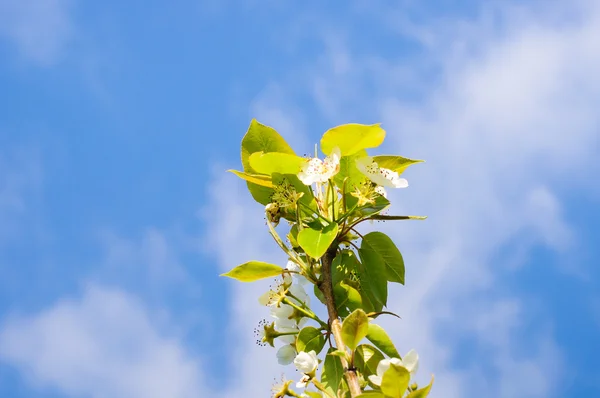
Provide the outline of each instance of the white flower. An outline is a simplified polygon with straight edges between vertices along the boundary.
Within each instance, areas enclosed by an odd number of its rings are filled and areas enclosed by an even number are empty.
[[[313,350],[309,352],[300,351],[294,360],[294,364],[298,370],[306,374],[310,375],[314,373],[317,368],[318,364],[318,359],[315,351]]]
[[[282,365],[288,365],[292,363],[296,354],[296,351],[292,345],[288,344],[287,344],[278,349],[276,356],[279,364]]]
[[[271,307],[277,305],[281,300],[285,291],[292,283],[292,279],[288,274],[284,275],[282,280],[277,287],[277,290],[270,290],[261,295],[258,300],[260,304]]]
[[[323,161],[317,158],[313,158],[306,161],[297,177],[306,185],[311,185],[314,183],[325,183],[336,174],[339,172],[341,154],[339,148],[335,147],[332,151],[330,155]]]
[[[408,186],[407,180],[399,177],[398,173],[386,168],[380,168],[370,155],[356,160],[356,164],[359,171],[369,178],[374,183],[380,186],[383,186],[399,188],[404,188]]]
[[[294,314],[294,309],[290,305],[281,304],[278,306],[272,306],[270,312],[271,317],[275,319],[275,325],[277,329],[286,328],[294,328],[296,325],[296,321],[292,317]]]
[[[294,297],[298,299],[298,300],[291,298],[289,299],[296,302],[296,304],[300,304],[304,303],[306,306],[310,306],[310,298],[304,289],[301,284],[297,284],[293,285],[288,289],[289,293],[293,295]]]
[[[281,327],[276,330],[280,333],[296,333],[294,334],[287,334],[279,336],[278,337],[278,341],[280,341],[287,344],[294,344],[295,342],[296,336],[299,331],[301,327],[299,326],[297,327]]]
[[[383,374],[389,369],[392,364],[406,368],[411,374],[417,373],[418,365],[418,355],[415,350],[410,350],[404,357],[402,360],[398,358],[385,359],[380,361],[377,367],[377,375],[370,375],[369,379],[373,384],[377,385],[381,385]]]
[[[300,266],[296,263],[292,261],[288,261],[287,266],[286,264],[286,269],[293,272],[292,278],[302,286],[307,284],[308,280],[302,275],[301,274],[301,270]]]

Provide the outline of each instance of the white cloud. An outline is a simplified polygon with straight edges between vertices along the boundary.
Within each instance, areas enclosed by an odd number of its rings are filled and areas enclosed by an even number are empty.
[[[71,0],[0,0],[0,38],[3,37],[17,47],[18,51],[25,57],[43,66],[50,65],[56,62],[62,53],[73,32],[73,26],[69,14],[71,6]]]
[[[175,239],[168,236],[167,232],[154,227],[150,227],[145,229],[139,240],[129,239],[119,236],[113,232],[106,230],[101,233],[101,239],[106,251],[106,257],[99,271],[110,279],[116,277],[123,281],[147,285],[154,289],[159,289],[174,283],[186,283],[186,272],[179,260],[179,249],[175,244]]]
[[[203,387],[202,370],[198,360],[189,356],[181,342],[160,332],[154,324],[148,311],[133,297],[122,291],[90,285],[81,298],[61,301],[37,315],[14,317],[8,320],[0,331],[0,358],[14,365],[38,387],[56,389],[70,396],[82,396],[94,398],[144,398],[161,397],[186,398],[207,396]]]
[[[589,3],[551,3],[543,11],[535,7],[486,9],[479,20],[440,23],[427,26],[428,66],[435,65],[436,75],[420,74],[412,61],[394,61],[396,56],[356,55],[353,48],[337,44],[308,67],[314,74],[308,79],[297,79],[310,74],[291,71],[290,80],[276,83],[280,93],[273,99],[261,98],[262,109],[286,110],[277,98],[281,93],[312,94],[332,125],[362,117],[381,119],[388,131],[387,151],[429,160],[406,173],[412,188],[394,193],[395,213],[425,213],[431,217],[426,222],[383,226],[401,245],[407,264],[407,288],[395,289],[389,303],[404,319],[385,321],[404,352],[414,346],[422,355],[422,381],[431,370],[437,375],[433,396],[455,397],[478,396],[482,390],[490,397],[546,397],[560,393],[561,351],[553,337],[550,321],[544,317],[551,309],[532,307],[532,302],[511,292],[512,288],[498,276],[513,271],[514,261],[508,266],[496,260],[498,254],[516,247],[525,253],[538,244],[560,252],[572,249],[577,231],[563,216],[561,196],[567,189],[588,192],[598,189],[586,178],[598,171],[597,152],[600,94],[600,23],[600,11]],[[231,204],[235,208],[227,227],[227,236],[243,236],[243,245],[234,255],[247,261],[264,243],[235,219],[235,213],[245,220],[258,209],[236,195]],[[257,292],[237,286],[234,292],[239,308],[236,325],[246,324],[260,313],[243,302]],[[233,263],[226,247],[213,247],[230,267]],[[523,322],[534,313],[544,321],[533,325]],[[409,102],[402,96],[404,86],[417,95]],[[401,74],[408,69],[408,75],[421,80],[407,84]],[[469,345],[469,354],[462,357],[457,344]]]
[[[0,152],[0,246],[6,241],[11,241],[21,236],[24,230],[24,226],[30,218],[34,216],[34,209],[32,208],[39,196],[42,183],[42,169],[37,151],[31,148],[12,148],[8,147]]]

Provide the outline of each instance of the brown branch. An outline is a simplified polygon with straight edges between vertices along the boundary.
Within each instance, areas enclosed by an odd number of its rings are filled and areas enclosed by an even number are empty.
[[[318,286],[324,297],[329,317],[329,323],[337,348],[345,351],[345,346],[342,339],[341,327],[341,323],[338,316],[333,293],[331,266],[337,250],[337,244],[333,244],[326,252],[322,259],[322,280]],[[345,357],[340,357],[346,380],[348,384],[352,398],[356,397],[362,393],[355,369],[349,367],[348,362]]]

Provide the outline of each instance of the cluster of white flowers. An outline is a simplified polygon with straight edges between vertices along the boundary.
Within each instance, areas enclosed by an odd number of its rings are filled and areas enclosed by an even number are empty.
[[[339,172],[340,168],[340,161],[341,157],[339,148],[334,148],[329,156],[323,161],[318,158],[312,158],[306,161],[298,175],[299,179],[306,185],[311,185],[314,183],[325,183]],[[380,167],[371,156],[365,156],[356,160],[356,165],[359,171],[367,177],[372,182],[378,186],[374,189],[383,196],[387,195],[384,187],[403,188],[409,187],[406,179],[400,178],[398,173],[389,169]]]
[[[277,286],[277,290],[269,290],[259,298],[259,303],[270,308],[270,315],[274,320],[274,328],[280,333],[284,334],[277,338],[279,342],[284,343],[278,350],[276,355],[280,365],[287,365],[291,363],[296,355],[295,342],[295,334],[299,332],[308,319],[302,316],[291,306],[280,301],[288,291],[293,297],[287,298],[295,304],[300,305],[310,306],[310,298],[302,286],[308,282],[304,276],[294,273],[293,276],[287,274],[283,277],[283,281]],[[288,271],[300,272],[300,268],[296,263],[289,261],[287,267]]]

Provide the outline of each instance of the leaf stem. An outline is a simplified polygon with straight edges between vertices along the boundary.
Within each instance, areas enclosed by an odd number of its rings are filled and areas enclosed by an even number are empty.
[[[328,187],[331,192],[331,209],[332,213],[331,214],[331,218],[333,221],[333,222],[337,221],[335,219],[335,190],[333,182],[330,178],[328,182]]]
[[[327,324],[321,320],[318,316],[311,311],[304,308],[294,303],[290,300],[287,298],[283,298],[282,302],[290,306],[303,314],[307,317],[316,321],[323,327],[327,327]]]
[[[293,259],[300,265],[299,260],[293,251],[290,250],[283,242],[277,233],[271,222],[268,217],[266,219],[270,234],[283,251],[292,259]]]

